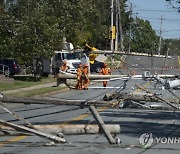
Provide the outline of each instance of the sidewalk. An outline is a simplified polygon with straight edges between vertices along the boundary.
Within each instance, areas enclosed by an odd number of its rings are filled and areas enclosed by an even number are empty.
[[[55,82],[51,82],[49,83],[38,85],[32,86],[24,88],[12,89],[14,90],[1,91],[5,94],[12,94],[18,92],[24,91],[28,91],[38,89],[50,87],[56,86],[57,83]]]

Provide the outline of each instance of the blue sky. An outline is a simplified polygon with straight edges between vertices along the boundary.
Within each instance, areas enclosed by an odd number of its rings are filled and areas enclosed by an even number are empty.
[[[151,25],[156,32],[158,36],[160,34],[161,16],[163,17],[162,24],[162,37],[165,38],[180,38],[180,13],[177,12],[177,10],[172,9],[170,5],[165,1],[167,0],[128,0],[128,6],[131,2],[133,5],[133,17],[137,17],[142,18],[146,20],[150,21]]]

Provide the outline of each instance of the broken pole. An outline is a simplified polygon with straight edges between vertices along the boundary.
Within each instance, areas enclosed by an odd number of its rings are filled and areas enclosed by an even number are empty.
[[[138,87],[140,89],[144,90],[145,92],[153,94],[153,98],[154,97],[163,102],[164,102],[175,109],[178,109],[179,111],[180,108],[177,106],[168,101],[161,97],[153,93],[138,85],[135,86]]]
[[[97,111],[94,105],[91,105],[89,108],[90,111],[98,123],[99,127],[101,128],[105,135],[110,144],[115,144],[116,143],[115,140],[107,129],[106,126],[104,122]]]
[[[0,101],[0,108],[1,108],[6,111],[12,115],[16,118],[20,120],[22,122],[26,124],[27,124],[28,127],[33,128],[34,128],[32,124],[28,121],[25,119],[20,115],[16,113],[12,110],[10,109],[4,104]]]
[[[104,101],[90,100],[91,101],[83,100],[74,100],[58,99],[37,99],[27,98],[29,99],[25,98],[11,97],[3,97],[5,98],[0,98],[0,101],[4,103],[10,103],[31,104],[42,104],[46,105],[50,104],[59,105],[64,105],[79,106],[83,104],[85,106],[93,105],[100,106],[109,106],[110,108],[111,104],[108,102]]]
[[[61,143],[65,143],[67,141],[63,138],[61,138],[57,136],[53,135],[38,131],[34,129],[29,128],[24,126],[19,125],[4,121],[5,120],[0,119],[0,123],[6,126],[8,126],[14,128],[14,129],[27,132],[32,133],[38,136],[49,139],[49,140],[60,143],[61,141]]]
[[[56,134],[63,133],[65,135],[71,135],[88,134],[100,134],[105,133],[100,129],[99,125],[95,124],[40,124],[36,125],[34,125],[34,128],[39,131],[51,134]],[[110,124],[106,125],[107,130],[112,134],[119,134],[120,132],[120,125],[116,124]],[[4,126],[5,125],[0,125],[0,133],[2,129],[3,130],[6,132],[10,132],[6,134],[13,135],[16,133],[18,134],[21,132],[16,132],[16,130],[10,127]],[[25,134],[24,132],[23,134]]]

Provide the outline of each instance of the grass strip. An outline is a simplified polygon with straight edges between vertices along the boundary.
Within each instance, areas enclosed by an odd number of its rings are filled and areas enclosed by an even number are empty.
[[[46,83],[55,82],[56,80],[57,79],[53,78],[47,77],[49,78],[42,78],[41,81],[35,81],[37,82],[33,81],[24,81],[14,80],[14,82],[10,83],[4,83],[0,82],[0,91],[12,90],[15,89],[19,88],[23,88],[31,86],[44,84]]]
[[[44,94],[58,91],[64,89],[64,87],[45,87],[47,88],[43,88],[31,90],[18,92],[11,94],[11,96],[22,97],[31,97],[36,95],[40,95]]]

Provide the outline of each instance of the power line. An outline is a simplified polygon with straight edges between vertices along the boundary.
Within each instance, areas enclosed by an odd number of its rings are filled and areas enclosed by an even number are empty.
[[[178,30],[172,30],[162,31],[166,33],[169,32],[179,32],[180,30],[180,29]]]
[[[161,18],[156,18],[143,16],[138,16],[138,17],[152,20],[161,20]],[[180,19],[173,19],[163,18],[165,22],[166,21],[171,21],[180,22]]]
[[[149,10],[151,9],[147,10],[149,9],[143,10],[145,9],[140,9],[135,11],[149,12],[175,12],[177,11],[169,10]]]

